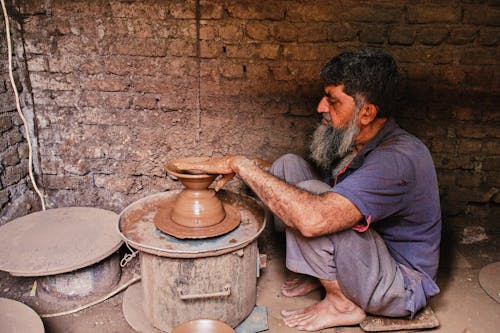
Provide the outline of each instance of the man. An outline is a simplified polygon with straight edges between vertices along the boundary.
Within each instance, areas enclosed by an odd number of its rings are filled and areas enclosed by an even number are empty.
[[[278,230],[281,222],[286,228],[287,242],[286,265],[291,271],[301,274],[299,278],[286,281],[281,292],[286,296],[302,296],[319,287],[325,288],[326,294],[322,301],[304,309],[282,312],[286,325],[302,330],[315,331],[330,327],[360,324],[366,313],[397,317],[411,317],[427,303],[428,298],[438,293],[439,289],[435,282],[439,257],[441,222],[437,178],[430,154],[421,141],[398,127],[391,115],[397,81],[397,68],[392,56],[377,50],[364,49],[359,51],[340,54],[325,65],[321,73],[324,84],[324,95],[316,109],[324,118],[315,133],[311,147],[311,156],[319,167],[319,172],[303,159],[295,155],[285,155],[274,163],[270,174],[260,169],[254,161],[243,156],[212,158],[195,165],[178,165],[179,168],[200,170],[225,175],[215,188],[220,188],[236,172],[275,215]]]

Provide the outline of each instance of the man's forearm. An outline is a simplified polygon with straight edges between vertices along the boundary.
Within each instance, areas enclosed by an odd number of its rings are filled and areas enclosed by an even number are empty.
[[[311,237],[336,232],[353,226],[363,217],[357,208],[346,199],[335,193],[330,192],[322,195],[315,195],[292,186],[264,171],[257,166],[250,160],[244,157],[239,157],[233,161],[233,169],[273,213],[279,217],[288,226],[297,229],[306,237]]]

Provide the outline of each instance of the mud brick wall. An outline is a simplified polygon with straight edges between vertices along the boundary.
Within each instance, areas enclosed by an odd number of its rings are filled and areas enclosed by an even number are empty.
[[[10,6],[21,25],[21,35],[15,42],[23,46],[33,104],[33,113],[37,131],[40,175],[49,206],[56,207],[75,205],[94,206],[120,211],[128,204],[149,194],[180,186],[165,176],[163,166],[169,160],[183,156],[239,154],[254,155],[271,160],[286,152],[307,153],[308,138],[318,121],[315,106],[322,94],[318,73],[325,62],[340,52],[366,45],[384,48],[393,54],[399,63],[403,81],[397,118],[402,126],[422,139],[431,150],[438,170],[445,223],[461,232],[466,228],[487,234],[495,232],[495,218],[499,216],[500,112],[498,108],[499,74],[500,3],[496,1],[349,1],[224,1],[220,0],[162,1],[62,1],[13,1]],[[9,126],[2,125],[2,133],[19,128],[12,106],[8,108]],[[2,161],[10,148],[1,146]],[[3,166],[1,170],[3,180],[8,170]]]

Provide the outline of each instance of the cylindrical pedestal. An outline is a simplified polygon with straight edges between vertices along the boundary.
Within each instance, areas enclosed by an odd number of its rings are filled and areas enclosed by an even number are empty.
[[[226,322],[233,327],[237,325],[250,314],[256,302],[257,258],[258,253],[257,242],[253,241],[244,248],[223,255],[190,259],[162,257],[144,252],[140,252],[143,293],[143,309],[146,316],[153,326],[164,331],[169,331],[174,327],[184,322],[195,319],[206,318],[216,319]]]
[[[66,299],[80,299],[89,296],[97,296],[106,294],[119,283],[121,274],[120,257],[117,251],[113,255],[95,264],[72,272],[42,277],[39,280],[40,290],[39,297],[51,296]]]

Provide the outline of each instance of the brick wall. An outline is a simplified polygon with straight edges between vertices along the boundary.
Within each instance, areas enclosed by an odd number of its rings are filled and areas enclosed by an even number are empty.
[[[16,9],[22,19],[22,38],[15,42],[24,44],[33,99],[43,183],[50,206],[89,205],[120,211],[129,203],[146,195],[179,186],[164,176],[163,164],[180,156],[235,154],[256,155],[271,160],[286,152],[306,153],[308,138],[316,123],[315,106],[322,93],[318,73],[324,63],[339,52],[367,45],[383,47],[397,58],[403,79],[398,119],[403,127],[420,137],[430,148],[438,170],[445,221],[458,229],[476,224],[493,233],[498,212],[500,113],[496,103],[499,93],[499,67],[500,9],[498,1],[253,1],[198,0],[194,1],[35,1],[16,1]]]

